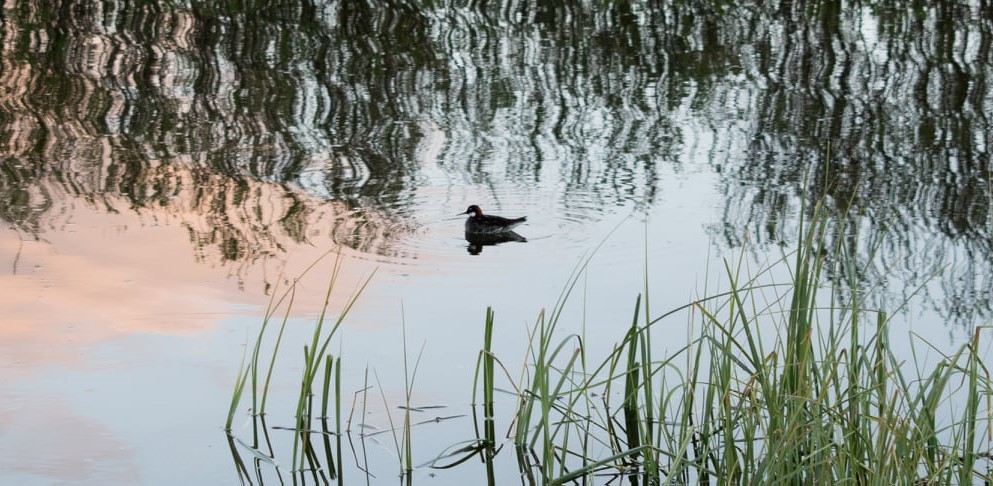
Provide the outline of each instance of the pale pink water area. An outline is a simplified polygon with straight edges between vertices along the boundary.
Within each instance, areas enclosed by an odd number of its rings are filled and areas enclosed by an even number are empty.
[[[198,223],[196,214],[160,214],[144,215],[129,211],[106,213],[81,205],[74,206],[63,231],[46,232],[34,240],[10,230],[0,231],[0,246],[7,262],[0,270],[0,286],[5,296],[3,303],[4,321],[1,346],[9,350],[2,359],[14,358],[19,362],[39,361],[46,364],[70,362],[77,353],[60,351],[64,347],[75,349],[81,344],[105,341],[124,334],[160,334],[191,336],[209,329],[212,323],[227,316],[253,314],[241,306],[253,309],[266,303],[257,292],[245,292],[290,281],[334,246],[301,245],[293,249],[293,257],[262,258],[253,265],[236,262],[199,261],[191,248],[187,226]],[[300,292],[293,307],[303,313],[316,312],[324,300],[320,292]],[[86,326],[85,337],[71,334],[81,326]],[[323,270],[329,270],[334,256],[329,257]]]
[[[225,405],[248,333],[255,331],[270,294],[326,254],[333,244],[297,244],[276,255],[261,248],[252,263],[224,261],[218,255],[194,250],[190,235],[211,225],[194,211],[184,211],[181,203],[161,209],[107,211],[81,199],[70,199],[36,238],[7,228],[0,229],[0,438],[0,467],[6,484],[58,484],[63,482],[132,484],[157,479],[206,478],[230,459],[229,451],[219,448]],[[320,310],[334,256],[324,258],[302,283],[294,303],[294,315],[312,315]],[[355,282],[370,266],[358,260],[342,268],[341,280]],[[182,444],[165,455],[145,445],[150,442]],[[188,470],[170,469],[167,463],[187,460],[199,466]],[[105,197],[104,202],[112,206],[117,200]]]
[[[37,237],[4,227],[0,234],[0,382],[0,466],[4,479],[24,484],[93,483],[141,483],[165,481],[231,482],[230,454],[221,429],[245,343],[254,339],[269,299],[320,259],[299,285],[273,394],[276,401],[294,396],[301,349],[323,304],[338,242],[342,235],[361,235],[376,251],[344,248],[339,291],[332,294],[331,311],[338,312],[360,282],[377,271],[334,345],[346,364],[347,396],[362,388],[362,372],[368,365],[382,377],[382,392],[391,403],[402,403],[404,334],[412,352],[424,348],[413,398],[420,405],[447,405],[452,414],[462,413],[469,399],[473,364],[479,349],[486,306],[495,307],[500,330],[493,344],[509,362],[518,363],[526,351],[527,329],[541,308],[552,306],[574,268],[609,233],[580,288],[567,332],[580,332],[583,322],[593,347],[610,348],[626,328],[635,296],[642,290],[646,240],[654,243],[650,265],[694,280],[704,266],[707,249],[702,225],[710,206],[693,204],[713,185],[706,179],[672,185],[665,200],[670,210],[648,223],[629,207],[585,224],[565,224],[541,209],[555,205],[538,197],[508,209],[466,187],[439,199],[435,190],[413,199],[412,223],[400,225],[400,217],[377,221],[377,211],[347,212],[340,203],[312,198],[288,186],[250,180],[251,203],[227,202],[222,217],[199,206],[189,187],[224,197],[227,180],[220,176],[209,185],[177,184],[167,204],[130,207],[121,196],[103,195],[94,200],[66,194],[40,222]],[[478,202],[499,212],[528,214],[533,222],[521,229],[530,241],[488,247],[478,257],[468,254],[462,228],[464,201]],[[225,259],[220,244],[203,244],[216,234],[217,218],[225,218],[225,231],[243,227],[239,258]],[[652,282],[666,290],[657,302],[662,308],[681,304],[693,293],[684,279]],[[288,234],[287,204],[304,201],[305,236]],[[275,419],[285,421],[292,404],[273,405]],[[241,403],[235,432],[251,435],[240,428],[250,402]],[[438,451],[461,437],[438,437]],[[182,165],[172,165],[174,179],[187,177]],[[389,424],[381,415],[369,418],[383,428]],[[676,239],[673,234],[694,234],[694,238]]]

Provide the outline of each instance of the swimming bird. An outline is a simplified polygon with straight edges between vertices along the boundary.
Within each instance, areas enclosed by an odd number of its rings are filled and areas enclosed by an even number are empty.
[[[511,219],[493,215],[484,215],[482,209],[476,205],[470,205],[465,212],[459,214],[472,214],[466,219],[465,226],[465,232],[468,234],[479,234],[508,232],[518,225],[526,221],[526,217],[515,218]]]

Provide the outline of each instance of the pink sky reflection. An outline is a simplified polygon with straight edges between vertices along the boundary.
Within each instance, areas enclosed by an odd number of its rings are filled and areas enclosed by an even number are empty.
[[[269,301],[263,290],[267,281],[274,284],[279,275],[297,276],[330,248],[317,245],[295,245],[285,254],[269,254],[252,264],[238,262],[196,261],[184,224],[198,224],[195,213],[159,215],[153,219],[130,211],[107,213],[79,204],[74,205],[66,230],[44,233],[41,241],[31,240],[13,230],[0,230],[0,296],[0,373],[7,379],[25,379],[36,366],[60,365],[76,368],[89,366],[84,358],[86,346],[133,334],[162,334],[192,337],[213,329],[218,320],[241,315],[259,315]],[[294,315],[309,315],[319,311],[333,259],[331,255],[304,279],[294,303]],[[343,268],[342,280],[349,288],[370,266],[350,260]],[[333,301],[332,310],[342,305]]]

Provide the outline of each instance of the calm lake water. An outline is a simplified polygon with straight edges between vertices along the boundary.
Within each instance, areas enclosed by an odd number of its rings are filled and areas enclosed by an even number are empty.
[[[861,284],[879,306],[896,311],[894,341],[898,346],[912,330],[940,349],[951,349],[993,318],[993,125],[993,5],[988,0],[908,3],[785,1],[731,3],[712,1],[612,2],[285,2],[7,2],[0,27],[0,484],[241,484],[223,426],[233,383],[247,343],[255,337],[268,301],[321,256],[340,246],[344,261],[331,308],[336,314],[361,280],[377,272],[332,344],[344,361],[346,406],[369,377],[368,430],[388,429],[384,400],[395,415],[404,400],[404,328],[410,362],[421,353],[411,397],[425,419],[469,414],[473,373],[487,305],[497,312],[496,353],[519,369],[538,310],[553,306],[574,268],[600,245],[576,291],[562,332],[585,332],[592,354],[603,354],[622,338],[647,275],[654,315],[721,288],[722,259],[745,259],[755,272],[792,248],[803,204],[818,200],[852,219],[845,234],[836,234],[864,268]],[[323,259],[298,285],[269,406],[269,425],[291,426],[303,346],[322,304],[334,256]],[[477,247],[464,239],[462,213],[470,203],[504,216],[529,216],[517,232],[527,240]],[[398,466],[389,433],[360,440],[364,452],[346,456],[351,478],[365,480],[355,456],[367,461],[373,484],[394,483]],[[414,429],[415,461],[426,462],[454,443],[472,438],[471,422],[463,417]],[[448,470],[418,469],[414,483],[479,484],[480,465]],[[686,344],[687,318],[677,318],[660,334],[659,352]],[[292,477],[263,461],[249,480],[273,485]],[[290,464],[292,433],[275,429],[276,463]],[[251,443],[249,405],[244,401],[235,424],[235,435]],[[501,482],[521,481],[510,457]],[[251,452],[234,446],[250,465]]]

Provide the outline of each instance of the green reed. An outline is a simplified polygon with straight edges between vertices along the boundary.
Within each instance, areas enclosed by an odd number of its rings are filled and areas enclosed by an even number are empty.
[[[890,351],[890,314],[867,307],[854,257],[840,240],[832,243],[830,234],[846,234],[843,219],[832,217],[818,204],[801,223],[801,239],[790,257],[751,276],[743,264],[724,263],[725,290],[650,319],[647,298],[637,297],[627,334],[597,366],[587,367],[581,336],[555,337],[563,306],[589,260],[578,266],[551,313],[540,312],[532,331],[526,366],[522,372],[513,434],[523,474],[536,470],[544,484],[591,480],[593,474],[615,474],[647,483],[738,483],[851,484],[968,483],[990,481],[993,438],[993,388],[980,346],[981,337],[990,327],[977,327],[971,340],[930,368],[915,358],[907,364]],[[665,357],[653,354],[651,330],[668,326],[677,315],[687,315],[693,327],[687,345]],[[786,267],[788,281],[775,282],[772,271]],[[484,397],[492,396],[493,381],[483,379]],[[482,357],[493,357],[487,337]],[[492,327],[493,312],[487,312],[487,329]]]
[[[268,391],[276,358],[295,295],[297,282],[319,264],[332,251],[329,251],[317,259],[302,271],[292,285],[280,294],[278,284],[281,279],[277,279],[277,283],[274,287],[263,318],[262,324],[255,340],[250,361],[243,359],[238,371],[228,414],[225,425],[225,430],[230,432],[235,412],[243,394],[249,378],[251,378],[252,404],[252,414],[264,415]],[[264,383],[260,391],[258,384],[258,374],[260,370],[259,360],[262,355],[262,346],[269,325],[276,311],[285,304],[285,314],[281,323],[276,342],[271,352],[271,356]],[[336,258],[336,269],[341,257],[339,251]]]
[[[585,339],[585,313],[582,334],[558,335],[566,306],[592,257],[576,266],[554,307],[540,312],[530,332],[524,364],[516,381],[491,348],[496,314],[488,307],[473,389],[473,405],[481,390],[485,424],[483,436],[437,456],[451,463],[437,468],[453,467],[479,454],[486,465],[487,483],[496,484],[493,460],[497,454],[494,405],[498,365],[517,394],[510,434],[523,481],[546,484],[601,482],[602,474],[643,484],[680,483],[902,484],[917,483],[965,484],[993,480],[993,387],[980,343],[991,327],[977,327],[971,339],[935,365],[926,365],[914,355],[908,364],[893,354],[889,341],[891,315],[868,305],[861,271],[844,240],[851,236],[844,222],[819,205],[801,209],[800,237],[795,249],[780,261],[754,273],[745,265],[744,250],[735,263],[724,262],[721,290],[654,317],[649,308],[649,274],[644,273],[644,293],[636,297],[621,340],[599,361],[590,360]],[[295,417],[293,455],[294,481],[307,472],[320,484],[341,479],[341,358],[327,353],[330,341],[372,276],[360,283],[335,320],[326,312],[340,274],[340,254],[332,270],[323,308],[303,352],[303,365]],[[236,379],[226,426],[229,431],[236,406],[251,382],[252,405],[264,430],[266,398],[295,291],[295,284],[271,300],[251,353],[247,349]],[[411,396],[420,358],[408,359],[405,323],[403,331],[405,402],[403,423],[397,427],[383,395],[403,482],[412,482]],[[690,324],[687,342],[667,355],[658,354],[658,338],[672,334],[670,325]],[[326,470],[310,439],[315,396],[319,397]],[[288,305],[268,360],[261,343],[282,303]],[[327,421],[332,400],[338,437],[338,462],[333,461]],[[361,416],[364,425],[369,379],[367,367]],[[351,430],[354,402],[345,431]],[[235,458],[239,472],[249,469]],[[318,378],[325,380],[315,395]]]
[[[412,480],[411,476],[414,469],[413,457],[411,412],[412,408],[411,401],[414,383],[424,348],[422,347],[411,369],[407,351],[406,323],[402,316],[401,321],[404,375],[405,384],[404,389],[405,394],[403,407],[404,412],[402,425],[399,429],[401,432],[400,436],[396,435],[398,428],[395,424],[384,389],[379,381],[378,372],[376,376],[377,385],[380,390],[386,415],[390,426],[390,431],[393,437],[398,461],[400,465],[400,474],[405,483],[409,484]]]
[[[309,346],[304,346],[304,363],[295,416],[299,433],[294,443],[294,464],[296,464],[298,444],[304,444],[301,440],[307,438],[312,415],[311,398],[314,394],[313,388],[315,378],[320,374],[320,365],[328,356],[327,349],[336,333],[351,309],[375,274],[375,270],[355,289],[329,330],[325,333],[324,326],[328,316],[328,310],[338,277],[342,262],[342,258],[339,252],[335,260],[325,297],[324,303],[311,337],[311,342]],[[304,456],[301,456],[299,465],[302,469]]]
[[[320,461],[317,457],[310,439],[312,418],[315,414],[314,397],[320,392],[320,416],[322,429],[329,435],[326,424],[330,402],[334,402],[335,412],[336,434],[341,434],[341,357],[336,358],[328,352],[328,347],[346,317],[374,275],[375,271],[359,283],[336,318],[330,319],[329,309],[338,281],[343,257],[338,250],[331,270],[322,308],[308,342],[303,348],[303,363],[295,415],[295,431],[291,464],[301,472],[309,462],[311,474],[318,474]],[[224,429],[230,434],[234,415],[249,382],[251,385],[252,411],[256,419],[264,417],[268,394],[276,362],[295,296],[297,283],[331,252],[328,252],[305,269],[289,287],[280,294],[274,289],[261,326],[253,345],[250,359],[244,358],[239,368]],[[281,307],[285,310],[273,345],[268,352],[263,350],[272,318]],[[257,419],[252,421],[256,437],[250,448],[255,449],[259,447]],[[340,460],[338,471],[331,470],[331,479],[341,476]],[[319,377],[323,377],[321,388],[315,390],[315,383]],[[264,371],[265,377],[260,385],[259,378]],[[268,356],[267,362],[263,362],[262,356]],[[335,393],[331,395],[332,383]],[[337,450],[340,457],[340,442]],[[328,464],[333,467],[333,462],[329,460]]]

